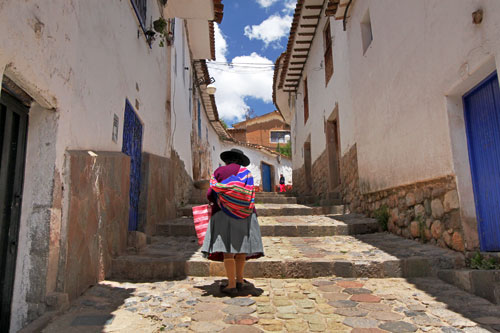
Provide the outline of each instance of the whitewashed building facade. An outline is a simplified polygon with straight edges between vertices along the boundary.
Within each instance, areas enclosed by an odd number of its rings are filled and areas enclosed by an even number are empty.
[[[351,210],[371,214],[386,208],[390,214],[388,229],[397,234],[461,251],[483,250],[500,251],[500,224],[491,214],[500,212],[498,197],[499,180],[490,174],[500,174],[499,153],[497,148],[481,149],[499,140],[500,126],[494,122],[499,116],[497,71],[500,57],[500,2],[493,0],[474,1],[462,0],[388,0],[384,1],[356,0],[298,0],[287,50],[277,61],[274,83],[274,100],[284,117],[291,120],[294,186],[298,192],[326,196],[333,192],[340,192]]]

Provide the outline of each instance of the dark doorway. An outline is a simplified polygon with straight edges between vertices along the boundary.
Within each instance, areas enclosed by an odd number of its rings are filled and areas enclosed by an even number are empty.
[[[21,208],[27,135],[28,123],[28,108],[3,89],[0,98],[0,210],[1,214],[0,225],[0,301],[0,332],[9,332],[12,297],[14,282]]]
[[[312,163],[311,158],[312,160],[311,153],[311,142],[309,141],[304,143],[304,161],[305,175],[305,179],[306,191],[310,193],[312,190]]]
[[[143,131],[142,124],[128,100],[126,102],[124,120],[123,141],[122,152],[131,157],[130,178],[129,231],[136,231],[138,227],[139,201],[141,180],[142,141]]]
[[[340,184],[340,169],[339,165],[340,157],[340,149],[339,138],[338,123],[336,119],[332,121],[327,121],[326,128],[327,148],[329,171],[329,190],[334,191]]]
[[[495,72],[471,91],[465,95],[463,99],[464,105],[466,130],[473,188],[481,251],[500,251],[500,128],[500,91],[498,77]]]

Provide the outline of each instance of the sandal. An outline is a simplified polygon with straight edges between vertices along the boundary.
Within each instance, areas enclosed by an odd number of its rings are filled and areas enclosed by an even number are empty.
[[[239,290],[241,290],[245,288],[245,286],[251,285],[252,284],[248,281],[244,279],[242,283],[238,282],[236,284],[236,288]]]
[[[238,282],[236,284],[236,289],[241,290],[245,288],[245,286],[251,285],[253,284],[245,279],[244,279],[242,283]],[[227,285],[227,280],[225,283],[221,283],[220,286],[221,289],[226,288],[228,284]]]
[[[220,291],[223,293],[232,297],[237,296],[238,293],[238,289],[236,288],[230,288],[221,286]]]

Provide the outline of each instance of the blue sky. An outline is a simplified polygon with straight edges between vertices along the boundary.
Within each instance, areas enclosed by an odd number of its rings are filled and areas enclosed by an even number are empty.
[[[254,110],[256,115],[261,115],[275,110],[272,100],[272,90],[273,64],[276,59],[285,49],[296,0],[224,0],[224,19],[216,29],[216,61],[208,64],[211,75],[216,79],[215,86],[217,87],[216,100],[220,116],[229,124],[243,120],[246,109],[250,108]],[[225,65],[232,62],[233,66]]]

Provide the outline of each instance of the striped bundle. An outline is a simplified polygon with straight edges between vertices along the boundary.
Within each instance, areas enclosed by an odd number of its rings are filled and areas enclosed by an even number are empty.
[[[202,205],[200,206],[196,206],[192,208],[193,214],[194,223],[199,245],[202,245],[204,240],[207,229],[211,215],[211,205]]]
[[[210,182],[211,189],[217,193],[218,201],[219,205],[224,212],[231,217],[239,219],[244,219],[253,214],[255,197],[253,176],[250,171],[244,167],[240,167],[238,174],[235,176],[231,176],[219,183],[212,175]]]

